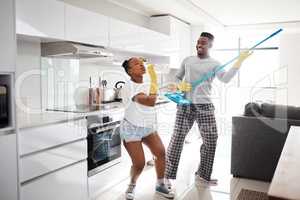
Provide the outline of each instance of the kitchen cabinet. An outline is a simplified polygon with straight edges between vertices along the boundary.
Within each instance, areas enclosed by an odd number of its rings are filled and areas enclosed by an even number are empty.
[[[29,154],[51,148],[61,145],[76,141],[77,140],[83,139],[87,137],[87,130],[86,119],[80,119],[76,120],[71,120],[67,122],[63,122],[37,127],[22,129],[20,131],[20,154],[21,156]]]
[[[96,13],[80,8],[66,4],[65,5],[65,39],[67,40],[84,43],[95,45],[104,46],[108,46],[109,37],[108,33],[109,25],[109,18],[100,14]]]
[[[166,56],[168,55],[168,51],[169,51],[171,43],[171,39],[168,35],[160,33],[144,28],[141,27],[141,31],[142,41],[144,45],[144,48],[145,52],[152,54]]]
[[[13,0],[3,0],[1,1],[0,12],[0,44],[1,42],[0,49],[0,72],[13,72],[15,69],[15,64],[16,44],[15,23],[15,10],[14,8],[15,4]]]
[[[170,68],[179,68],[184,58],[191,55],[191,32],[190,25],[187,24],[171,16],[160,16],[156,17],[151,17],[150,22],[150,27],[155,30],[169,35],[171,39],[170,38],[171,42],[169,44],[169,48],[165,49],[166,53],[170,56]]]
[[[88,198],[87,177],[87,126],[86,119],[81,117],[59,122],[51,124],[43,125],[35,127],[21,128],[19,132],[20,162],[20,173],[21,191],[20,189],[21,200],[55,199],[58,200],[67,199],[84,200]]]
[[[110,36],[109,47],[116,49],[118,49],[128,51],[138,52],[142,52],[146,51],[144,49],[145,47],[142,41],[143,37],[142,33],[142,29],[135,25],[111,18],[110,19],[109,28]]]
[[[85,139],[83,140],[77,141],[70,144],[65,145],[55,148],[35,153],[27,156],[21,157],[20,162],[20,182],[22,183],[31,179],[33,179],[47,173],[52,172],[56,170],[85,159],[87,158],[87,140]]]
[[[165,55],[169,47],[170,37],[165,34],[159,33],[149,29],[131,24],[118,20],[111,18],[110,21],[109,30],[110,36],[109,47],[125,51],[145,53],[155,55]]]
[[[87,200],[88,198],[87,170],[87,161],[85,160],[64,168],[45,175],[38,178],[32,181],[27,182],[21,185],[21,200],[54,200],[52,199],[59,200]]]
[[[0,193],[0,199],[7,200],[17,200],[18,198],[18,184],[17,177],[18,173],[17,168],[17,153],[16,140],[16,136],[15,132],[13,130],[9,131],[0,131],[0,157],[1,161],[0,168],[0,178],[1,182]]]
[[[64,2],[56,0],[16,0],[16,26],[17,34],[49,38],[64,39],[64,8]]]

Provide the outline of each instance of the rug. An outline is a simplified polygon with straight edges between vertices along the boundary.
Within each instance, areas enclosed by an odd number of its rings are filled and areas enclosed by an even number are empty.
[[[267,193],[263,192],[255,191],[252,190],[242,189],[239,194],[236,200],[267,200],[269,199]]]

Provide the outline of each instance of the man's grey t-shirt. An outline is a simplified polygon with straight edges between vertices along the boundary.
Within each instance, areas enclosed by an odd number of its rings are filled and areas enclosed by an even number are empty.
[[[181,80],[185,79],[186,82],[191,83],[200,79],[208,73],[212,72],[216,72],[217,68],[221,65],[218,61],[210,57],[202,59],[197,56],[190,56],[183,60],[182,64],[180,69],[176,75],[176,78],[181,81]],[[230,81],[234,76],[238,70],[237,68],[232,68],[227,71],[221,70],[216,73],[206,81],[205,81],[192,90],[192,91],[185,94],[187,99],[191,100],[195,104],[204,104],[211,103],[211,98],[210,98],[213,81],[216,75],[219,80],[226,83]]]

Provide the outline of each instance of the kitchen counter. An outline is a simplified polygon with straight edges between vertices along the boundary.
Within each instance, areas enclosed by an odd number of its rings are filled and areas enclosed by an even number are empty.
[[[64,110],[64,108],[57,108],[45,111],[37,114],[29,114],[22,112],[18,112],[17,117],[18,127],[21,129],[37,127],[52,124],[65,122],[79,119],[84,118],[89,115],[102,114],[123,113],[125,108],[124,104],[117,102],[114,103],[106,104],[103,106],[98,107],[98,109],[87,110],[87,108],[76,110],[75,107],[68,107],[69,110]],[[171,102],[168,100],[163,98],[159,98],[156,104],[157,108]]]
[[[34,114],[30,113],[30,114],[22,112],[18,112],[17,115],[17,121],[19,129],[31,128],[36,127],[43,126],[51,124],[66,122],[79,119],[85,118],[86,116],[98,114],[96,115],[104,115],[110,113],[110,114],[124,112],[124,105],[121,103],[111,103],[115,105],[112,107],[108,107],[101,109],[103,110],[98,110],[87,112],[68,112],[61,110],[46,111],[39,113]]]

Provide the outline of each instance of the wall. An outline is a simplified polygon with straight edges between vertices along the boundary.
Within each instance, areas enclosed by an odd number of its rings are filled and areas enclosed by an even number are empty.
[[[40,51],[40,41],[27,41],[19,39],[17,41],[17,56],[16,79],[16,98],[19,98],[23,104],[33,109],[37,109],[37,110],[41,109],[41,91],[40,87],[41,83],[41,79],[39,73],[41,60],[40,59],[41,52]]]
[[[288,92],[287,90],[288,96],[288,104],[293,105],[300,106],[300,92],[299,94],[300,88],[299,84],[300,64],[299,56],[300,48],[300,31],[299,33],[285,34],[284,33],[280,39],[280,62],[281,66],[286,66],[288,70],[287,74],[288,78]]]

